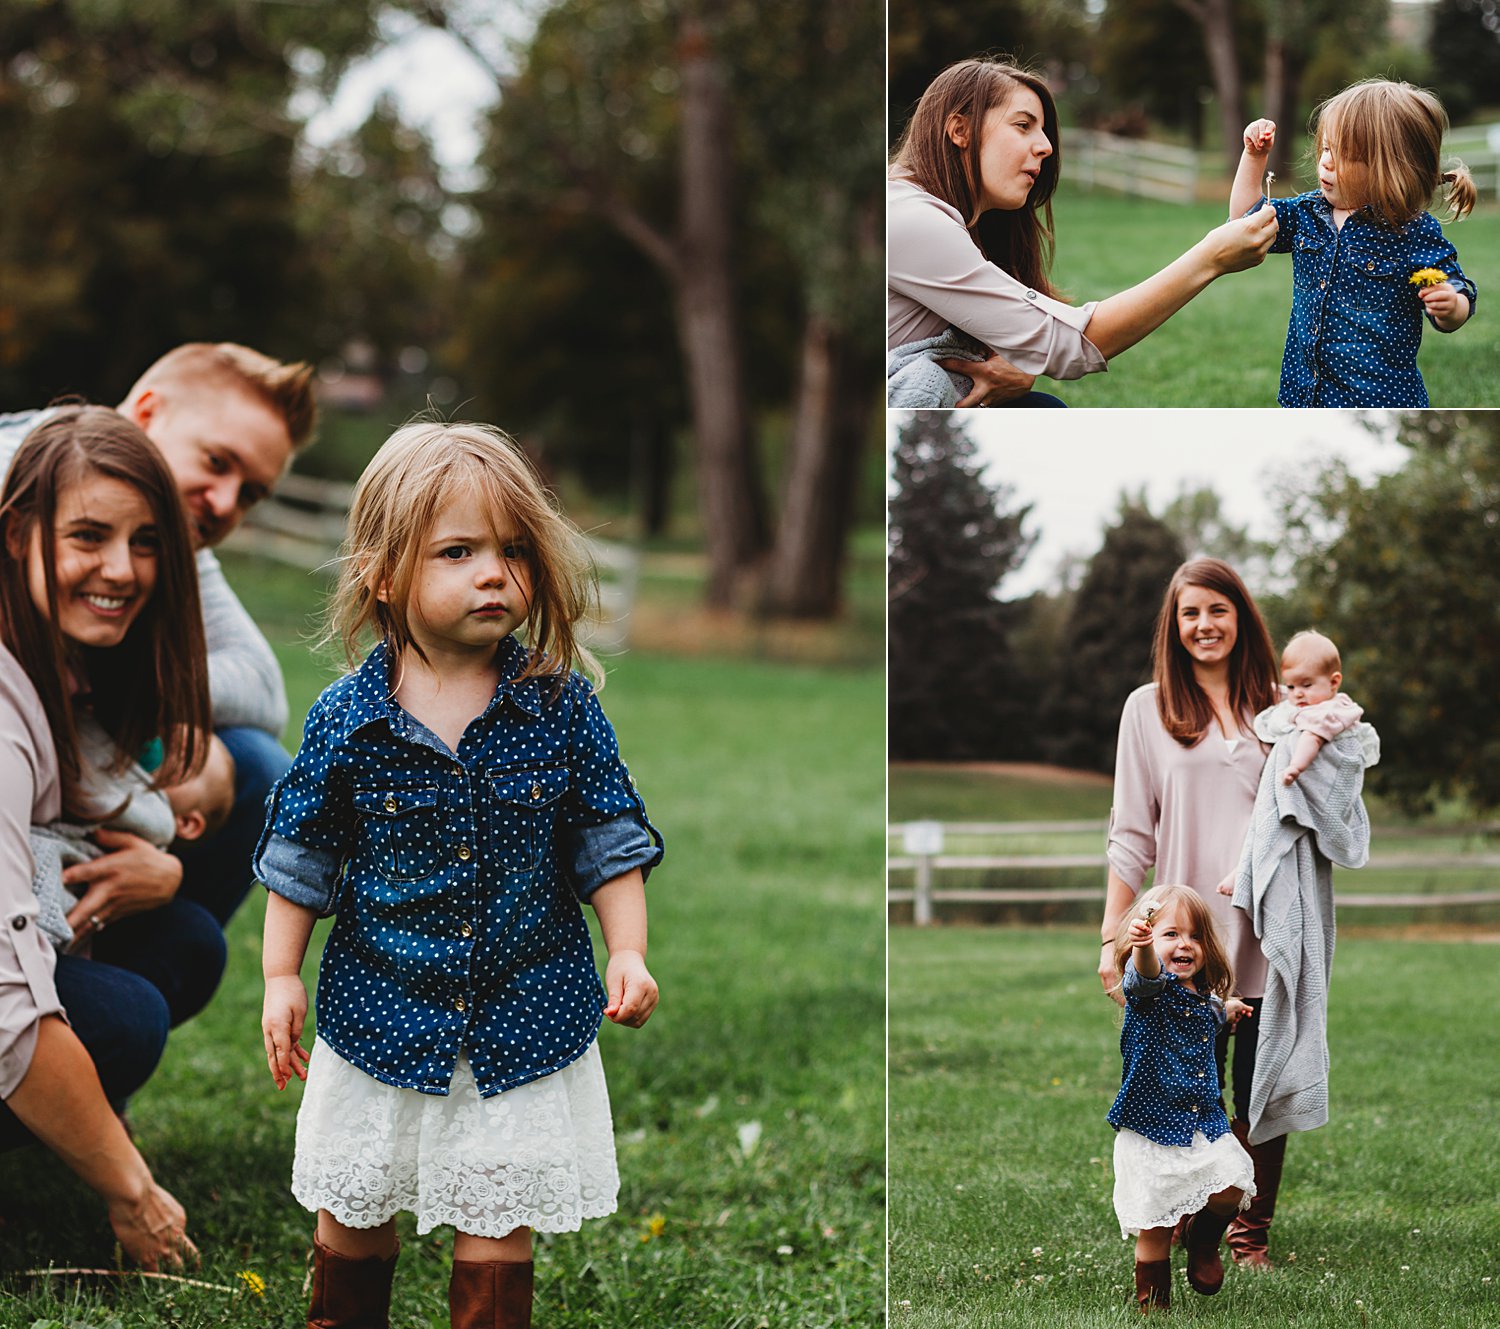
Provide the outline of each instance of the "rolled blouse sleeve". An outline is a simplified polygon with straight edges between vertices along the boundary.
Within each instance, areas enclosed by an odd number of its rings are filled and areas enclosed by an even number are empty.
[[[1145,721],[1155,722],[1155,689],[1149,685],[1132,692],[1123,708],[1117,745],[1114,788],[1107,847],[1108,864],[1133,891],[1139,892],[1148,871],[1155,865],[1157,828],[1160,820],[1160,796],[1154,780],[1150,758],[1150,732]]]
[[[341,872],[350,847],[355,825],[347,786],[333,760],[335,716],[321,697],[308,712],[302,742],[289,770],[273,788],[267,800],[267,819],[254,857],[254,874],[270,891],[326,917],[335,912]]]
[[[663,858],[663,838],[649,820],[634,781],[619,754],[617,739],[591,688],[575,679],[583,694],[575,710],[570,745],[571,784],[556,821],[558,858],[581,900],[585,900],[599,887],[636,867],[645,875]]]
[[[941,332],[951,324],[970,334],[1023,371],[1066,380],[1107,369],[1105,358],[1084,334],[1097,302],[1074,307],[1037,292],[984,258],[955,208],[907,181],[890,180],[887,193],[889,332],[888,349]]]
[[[30,844],[30,824],[55,820],[60,813],[60,795],[55,756],[39,697],[12,657],[0,650],[0,1099],[8,1098],[26,1077],[34,1054],[40,1020],[47,1015],[64,1013],[53,982],[56,962],[53,947],[36,924],[37,902],[32,887],[33,861]]]

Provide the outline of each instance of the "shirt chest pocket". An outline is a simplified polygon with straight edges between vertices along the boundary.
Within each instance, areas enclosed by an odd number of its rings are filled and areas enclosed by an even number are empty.
[[[1352,248],[1347,254],[1346,260],[1352,279],[1349,283],[1354,308],[1364,310],[1389,310],[1395,308],[1409,289],[1408,276],[1404,266],[1395,257]]]
[[[490,795],[488,812],[491,832],[487,851],[492,860],[511,870],[529,870],[550,853],[556,816],[563,795],[569,787],[569,773],[565,767],[494,771],[487,773]]]
[[[408,882],[421,880],[434,874],[443,863],[443,829],[438,790],[433,786],[395,786],[386,784],[354,790],[353,804],[361,819],[360,857],[381,876],[393,881]]]
[[[1315,291],[1326,290],[1329,273],[1329,243],[1326,237],[1315,233],[1299,232],[1296,238],[1294,253],[1294,284],[1300,289]]]

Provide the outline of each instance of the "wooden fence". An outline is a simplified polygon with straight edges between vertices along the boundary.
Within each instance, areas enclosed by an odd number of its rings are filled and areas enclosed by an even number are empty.
[[[1065,169],[1067,182],[1089,188],[1104,188],[1125,194],[1181,203],[1195,202],[1200,171],[1200,154],[1192,149],[1140,139],[1126,138],[1090,130],[1065,130],[1062,141],[1066,151]]]
[[[1007,837],[1096,833],[1102,841],[1108,829],[1105,821],[1060,821],[1052,822],[970,823],[915,822],[891,824],[889,834],[902,843],[904,852],[887,856],[888,905],[912,904],[914,923],[925,926],[933,921],[935,904],[949,903],[1026,905],[1089,901],[1102,902],[1107,859],[1102,851],[1077,854],[951,854],[943,851],[948,841],[956,837]],[[1099,885],[1086,888],[943,888],[936,883],[939,874],[949,871],[1021,870],[1041,873],[1066,869],[1087,869],[1099,872]],[[1419,908],[1500,905],[1500,890],[1458,892],[1337,892],[1337,902],[1340,908],[1401,907]],[[1428,871],[1500,869],[1500,853],[1446,854],[1380,853],[1369,858],[1368,869]],[[1500,823],[1471,826],[1380,828],[1380,841],[1475,835],[1500,836]],[[891,871],[913,871],[913,886],[908,889],[889,885]]]
[[[327,566],[331,569],[344,536],[353,484],[293,474],[283,477],[270,496],[249,511],[241,525],[225,544],[227,550],[252,554],[308,571]],[[629,616],[636,597],[639,577],[639,554],[626,544],[588,537],[588,547],[600,574],[599,617],[585,637],[590,648],[607,653],[624,649],[628,643]]]

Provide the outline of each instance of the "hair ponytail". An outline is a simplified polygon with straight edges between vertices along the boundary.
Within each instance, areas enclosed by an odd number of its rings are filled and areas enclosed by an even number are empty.
[[[1443,173],[1440,180],[1448,186],[1444,204],[1453,212],[1450,220],[1456,221],[1463,218],[1471,212],[1477,202],[1477,191],[1472,175],[1467,167],[1460,161],[1455,163],[1454,169]]]

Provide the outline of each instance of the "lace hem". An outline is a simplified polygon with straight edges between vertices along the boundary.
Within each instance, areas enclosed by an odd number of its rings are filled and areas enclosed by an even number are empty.
[[[1114,1203],[1123,1238],[1148,1229],[1174,1226],[1181,1217],[1201,1211],[1211,1195],[1227,1187],[1238,1187],[1244,1192],[1240,1208],[1246,1208],[1255,1193],[1253,1160],[1231,1133],[1210,1142],[1198,1131],[1189,1147],[1160,1145],[1126,1128],[1117,1131],[1114,1153],[1115,1180]]]

